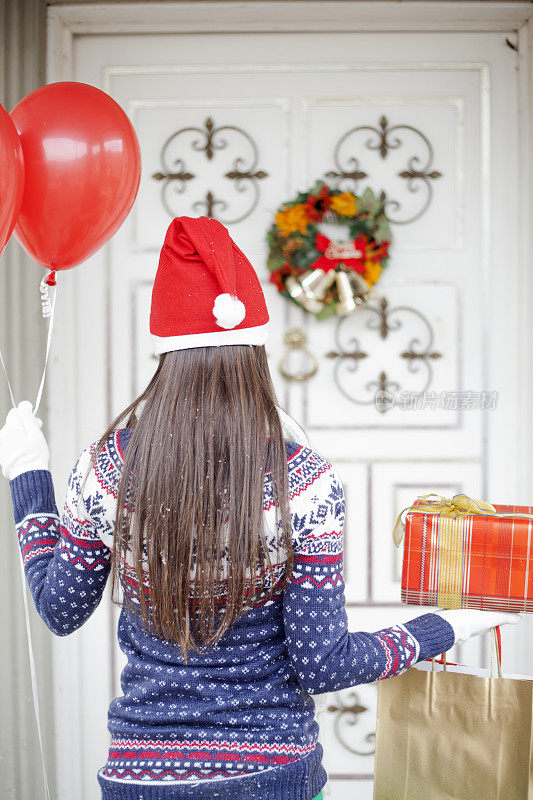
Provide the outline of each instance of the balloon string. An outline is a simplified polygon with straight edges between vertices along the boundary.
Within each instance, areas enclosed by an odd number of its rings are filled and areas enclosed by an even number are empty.
[[[7,370],[5,364],[1,349],[0,350],[0,361],[6,380],[10,396],[11,401],[13,408],[16,408],[16,404],[11,384],[9,378]]]
[[[39,698],[29,612],[26,579],[22,555],[19,548],[19,558],[27,640],[34,709],[36,721],[42,766],[46,800],[51,800],[50,792],[47,777],[40,717]],[[53,300],[50,307],[46,289],[42,288],[45,284],[41,283],[41,296],[43,300],[43,315],[49,316],[49,320],[44,365],[34,409],[34,416],[37,413],[42,397],[49,358],[57,292],[57,286],[55,287]],[[16,409],[16,404],[11,384],[0,347],[0,361],[6,380],[12,405]]]
[[[45,360],[33,413],[36,415],[41,402],[45,381],[50,352],[55,312],[55,308],[57,292],[57,284],[54,290],[54,294],[49,313],[47,313],[49,320],[45,353]],[[12,406],[16,409],[16,403],[12,387],[6,367],[1,348],[0,349],[0,363],[2,367],[6,381]],[[45,305],[43,301],[43,315],[45,312]]]
[[[47,777],[40,717],[38,689],[28,605],[27,588],[22,555],[20,553],[21,576],[25,615],[28,649],[34,707],[40,750],[46,800],[51,800]],[[55,311],[57,292],[57,285],[55,286],[53,300],[50,307],[48,296],[48,287],[44,288],[44,279],[40,285],[41,292],[43,316],[49,317],[44,366],[33,412],[36,416],[42,397],[49,358]]]
[[[23,562],[22,555],[19,548],[22,589],[24,605],[27,639],[31,681],[33,694],[34,709],[37,727],[42,766],[46,800],[51,800],[51,798],[46,770],[40,717],[38,688],[37,684],[36,671],[32,640],[28,603],[26,579]]]
[[[49,315],[49,320],[45,356],[45,360],[43,370],[33,413],[36,415],[41,402],[49,358],[54,321],[56,300],[57,296],[57,284],[54,290],[54,294]],[[43,286],[41,282],[41,291]],[[43,314],[44,310],[44,303],[43,306]]]
[[[46,800],[50,800],[50,794],[46,771],[44,753],[42,733],[40,720],[39,699],[34,655],[30,622],[28,604],[26,579],[20,547],[19,550],[19,561],[21,572],[21,581],[24,606],[26,631],[33,698],[34,710],[36,720],[42,766]],[[7,383],[13,408],[16,408],[16,405],[11,385],[0,348],[0,360]]]

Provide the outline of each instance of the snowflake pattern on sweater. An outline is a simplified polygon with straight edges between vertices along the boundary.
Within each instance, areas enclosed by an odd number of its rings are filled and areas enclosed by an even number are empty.
[[[292,800],[307,800],[318,793],[326,781],[312,695],[337,690],[399,674],[419,660],[443,652],[453,644],[453,628],[440,617],[431,613],[376,633],[348,632],[343,575],[343,532],[345,501],[341,482],[334,466],[312,449],[287,442],[291,518],[295,558],[290,582],[283,592],[247,611],[213,648],[190,654],[186,665],[177,646],[153,636],[132,611],[121,610],[117,640],[128,659],[121,678],[122,695],[111,702],[108,726],[112,737],[108,760],[98,775],[103,798],[134,800],[133,789],[139,785],[146,800],[223,797]],[[41,470],[24,473],[11,481],[14,510],[27,579],[39,614],[54,633],[64,636],[79,628],[98,606],[109,574],[118,484],[130,431],[125,429],[112,435],[89,470],[94,444],[83,451],[70,476],[62,515],[57,512],[50,472]],[[268,472],[264,484],[264,513],[267,541],[276,557],[275,583],[284,575],[284,554],[275,549],[275,506]],[[134,600],[139,588],[129,572],[122,589]]]

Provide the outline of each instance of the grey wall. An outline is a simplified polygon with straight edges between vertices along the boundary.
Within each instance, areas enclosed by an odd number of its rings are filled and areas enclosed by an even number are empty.
[[[19,556],[7,480],[0,474],[0,790],[2,800],[33,800],[44,797],[41,764],[33,707],[18,560]],[[12,382],[16,400],[29,399],[34,403],[43,362],[45,329],[40,312],[39,285],[42,269],[28,258],[13,237],[0,260],[0,344]],[[8,111],[24,96],[44,83],[46,14],[46,0],[0,0],[0,101]],[[32,626],[40,693],[41,711],[46,750],[47,770],[54,798],[52,709],[50,645],[51,635],[32,609]],[[10,406],[3,374],[0,374],[0,426]],[[46,420],[46,395],[39,414]]]

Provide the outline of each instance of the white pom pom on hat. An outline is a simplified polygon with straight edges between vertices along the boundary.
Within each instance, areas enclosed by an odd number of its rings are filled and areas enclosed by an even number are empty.
[[[221,293],[216,298],[213,307],[213,314],[216,320],[217,325],[225,329],[230,329],[235,327],[243,321],[246,314],[246,310],[244,304],[238,298],[227,293]]]

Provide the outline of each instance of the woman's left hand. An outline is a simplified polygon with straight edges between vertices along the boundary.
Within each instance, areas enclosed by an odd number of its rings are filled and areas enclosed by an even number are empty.
[[[36,470],[47,470],[49,463],[49,451],[47,443],[41,429],[42,421],[34,416],[32,406],[29,401],[23,401],[8,412],[4,426],[0,431],[0,465],[4,476],[10,480],[27,471]]]

